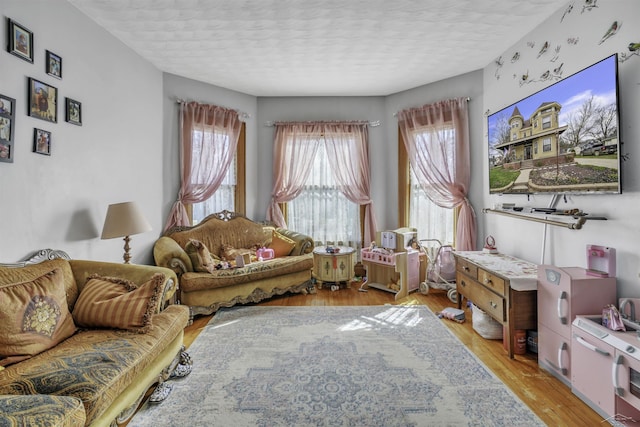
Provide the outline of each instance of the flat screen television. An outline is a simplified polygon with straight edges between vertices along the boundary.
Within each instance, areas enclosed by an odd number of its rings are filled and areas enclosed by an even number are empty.
[[[621,193],[621,172],[619,106],[616,53],[515,103],[488,116],[489,189],[491,194],[534,194],[538,193],[563,194],[610,194]]]

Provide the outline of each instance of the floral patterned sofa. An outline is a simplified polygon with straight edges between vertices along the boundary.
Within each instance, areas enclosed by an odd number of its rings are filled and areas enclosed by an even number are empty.
[[[175,292],[177,279],[173,271],[155,266],[133,265],[71,259],[62,251],[43,250],[27,262],[16,264],[0,264],[0,425],[93,426],[109,426],[126,421],[133,413],[150,387],[158,383],[156,390],[170,390],[170,381],[166,382],[182,364],[191,364],[183,346],[183,331],[189,320],[188,308],[168,304]]]
[[[179,276],[179,302],[191,308],[193,316],[210,314],[222,307],[229,307],[234,305],[255,302],[288,292],[305,293],[312,290],[313,242],[311,237],[289,230],[257,223],[237,213],[224,211],[209,216],[195,226],[174,227],[166,232],[154,244],[154,257],[157,265],[170,268]],[[257,254],[260,248],[272,249],[274,258],[260,261]],[[238,266],[234,260],[244,255],[244,266]]]

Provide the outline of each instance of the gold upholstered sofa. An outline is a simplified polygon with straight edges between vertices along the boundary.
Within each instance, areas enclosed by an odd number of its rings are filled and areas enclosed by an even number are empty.
[[[193,316],[210,314],[222,307],[255,302],[288,292],[305,293],[313,289],[312,283],[313,251],[314,243],[311,237],[297,232],[255,222],[238,213],[224,211],[210,215],[195,226],[174,227],[163,234],[154,244],[154,256],[156,265],[171,268],[179,277],[179,300],[181,304],[189,306]],[[272,259],[259,258],[260,250],[264,250]],[[239,266],[236,262],[238,257],[243,258]]]
[[[171,378],[179,367],[190,366],[191,362],[183,347],[183,331],[190,318],[187,307],[170,304],[176,289],[177,279],[172,270],[153,266],[123,264],[71,259],[62,251],[43,250],[27,261],[12,265],[0,263],[0,425],[95,426],[109,426],[126,421],[134,412],[150,387],[158,383],[156,390],[170,391]]]

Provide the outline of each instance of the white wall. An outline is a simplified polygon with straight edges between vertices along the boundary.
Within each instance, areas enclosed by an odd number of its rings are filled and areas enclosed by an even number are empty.
[[[50,247],[65,250],[73,257],[122,262],[123,244],[121,239],[103,240],[99,238],[108,204],[132,200],[137,201],[154,230],[131,238],[133,261],[139,263],[151,262],[151,248],[161,229],[163,200],[162,175],[162,73],[149,64],[64,0],[1,0],[2,19],[0,33],[4,42],[7,32],[7,16],[34,32],[34,64],[29,63],[7,52],[4,43],[0,57],[0,94],[16,99],[14,147],[14,163],[0,163],[0,262],[11,262],[24,258],[37,249]],[[32,77],[58,88],[58,123],[52,123],[27,116],[27,77]],[[52,132],[51,157],[32,152],[34,127]],[[82,102],[82,127],[76,126],[63,121],[65,96]],[[62,57],[62,81],[45,74],[45,49]]]
[[[563,19],[564,8],[556,12],[545,22],[502,54],[503,65],[499,70],[493,62],[484,69],[484,110],[495,112],[547,86],[552,82],[520,85],[519,79],[526,71],[531,76],[540,76],[545,70],[563,63],[563,77],[568,76],[616,52],[628,52],[628,43],[640,41],[635,19],[640,16],[640,3],[634,0],[598,1],[595,9],[582,11],[584,2],[569,2],[575,6]],[[581,231],[549,226],[547,231],[544,262],[561,266],[586,266],[586,244],[595,244],[614,247],[617,251],[618,296],[640,297],[640,281],[637,276],[640,268],[640,226],[637,221],[640,213],[640,169],[638,165],[640,134],[640,55],[619,64],[621,130],[622,152],[630,157],[622,164],[623,195],[591,195],[567,197],[567,203],[562,202],[556,207],[565,209],[578,208],[592,215],[604,215],[608,221],[588,221]],[[541,262],[545,225],[484,213],[486,233],[494,236],[501,252],[508,253],[537,263]],[[536,195],[527,200],[527,196],[505,195],[488,195],[488,154],[485,117],[484,130],[483,180],[482,193],[485,207],[491,207],[495,203],[511,202],[519,205],[541,207],[549,206],[550,196]],[[600,40],[615,20],[622,24],[617,34],[599,45]],[[547,53],[538,57],[538,52],[546,40],[552,45]],[[558,61],[550,62],[556,46],[560,46]],[[514,62],[510,60],[517,51],[521,58]],[[568,43],[569,39],[578,40],[578,44]]]

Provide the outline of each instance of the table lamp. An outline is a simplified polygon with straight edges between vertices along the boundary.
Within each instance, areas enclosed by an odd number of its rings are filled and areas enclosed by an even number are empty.
[[[120,237],[124,237],[124,253],[123,258],[125,264],[128,264],[131,258],[129,253],[130,249],[129,244],[131,234],[132,235],[149,231],[153,228],[144,217],[137,205],[133,202],[122,202],[124,203],[113,204],[109,205],[102,232],[101,239],[108,239]]]

